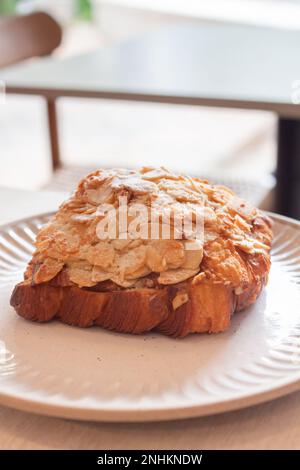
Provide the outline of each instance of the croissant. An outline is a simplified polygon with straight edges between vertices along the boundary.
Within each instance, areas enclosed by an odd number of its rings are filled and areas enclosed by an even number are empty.
[[[36,239],[36,249],[27,267],[23,281],[15,287],[11,297],[11,304],[19,315],[31,321],[46,322],[57,318],[64,323],[81,327],[96,325],[117,332],[139,334],[152,330],[174,337],[183,337],[191,333],[215,333],[224,331],[229,327],[232,314],[246,308],[256,300],[267,281],[270,268],[270,251],[272,239],[272,223],[268,217],[223,186],[210,184],[198,178],[175,174],[166,169],[145,167],[137,170],[115,169],[103,169],[90,174],[80,182],[74,194],[63,204],[47,225],[40,230]]]

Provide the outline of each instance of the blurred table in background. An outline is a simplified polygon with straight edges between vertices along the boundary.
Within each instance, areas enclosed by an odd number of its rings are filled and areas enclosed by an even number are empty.
[[[2,70],[0,77],[5,82],[7,93],[41,95],[54,104],[58,97],[80,97],[211,106],[272,111],[278,115],[278,154],[276,200],[276,211],[300,219],[300,105],[294,104],[300,97],[300,64],[298,59],[300,32],[248,26],[206,24],[202,25],[175,25],[110,48],[105,48],[83,55],[63,60],[53,59],[42,59]],[[53,112],[52,132],[55,168],[59,167],[60,159],[56,128],[56,116]]]

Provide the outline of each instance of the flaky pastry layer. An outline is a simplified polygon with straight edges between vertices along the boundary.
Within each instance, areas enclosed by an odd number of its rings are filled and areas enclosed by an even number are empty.
[[[164,169],[143,168],[139,170],[112,169],[95,171],[81,181],[76,191],[37,236],[35,252],[25,274],[24,282],[17,286],[12,297],[12,304],[21,316],[42,322],[58,316],[63,322],[85,326],[96,324],[119,331],[138,333],[155,328],[163,333],[182,337],[191,332],[213,332],[222,331],[228,327],[232,312],[246,307],[255,301],[267,279],[270,266],[270,250],[272,238],[271,220],[257,209],[239,198],[228,188],[183,175],[176,175]],[[104,214],[99,213],[99,205],[110,204],[120,212],[120,196],[126,200],[128,215],[133,204],[142,204],[160,215],[170,208],[173,215],[184,209],[193,215],[200,205],[203,209],[203,237],[189,250],[190,239],[114,239],[100,240],[96,229]]]

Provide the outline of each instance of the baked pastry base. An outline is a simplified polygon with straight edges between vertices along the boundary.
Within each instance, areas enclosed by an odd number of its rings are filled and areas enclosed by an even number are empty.
[[[233,289],[221,283],[206,281],[197,284],[191,280],[176,285],[160,288],[125,289],[102,292],[72,286],[62,287],[45,283],[36,285],[32,285],[26,281],[19,284],[14,289],[11,300],[11,304],[19,315],[31,321],[46,322],[57,319],[64,323],[81,327],[88,327],[97,325],[107,329],[125,333],[139,334],[154,330],[166,335],[176,337],[184,337],[190,333],[217,333],[226,330],[229,326],[232,314],[245,308],[256,300],[267,280],[265,274],[252,283],[241,295],[236,295]]]

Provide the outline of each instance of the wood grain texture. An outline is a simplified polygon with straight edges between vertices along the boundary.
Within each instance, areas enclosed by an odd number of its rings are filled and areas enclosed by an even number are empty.
[[[196,419],[164,423],[128,424],[109,424],[85,423],[38,416],[0,407],[0,449],[140,449],[267,449],[300,449],[300,392],[293,394],[266,404],[230,413]]]

